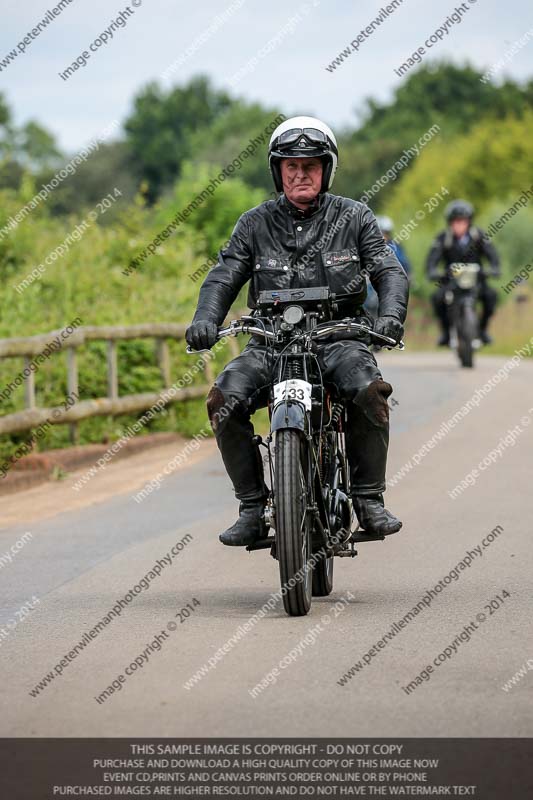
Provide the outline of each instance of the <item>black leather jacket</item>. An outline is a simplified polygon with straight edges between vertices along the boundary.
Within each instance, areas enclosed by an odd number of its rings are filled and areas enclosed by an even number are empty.
[[[450,276],[449,264],[458,262],[477,263],[481,264],[483,275],[483,261],[488,260],[492,275],[497,278],[500,274],[500,264],[498,254],[486,233],[476,226],[470,226],[468,239],[463,243],[454,237],[450,230],[442,231],[433,242],[427,258],[426,267],[427,276],[430,280],[438,277],[440,272],[439,263],[444,261],[444,272],[446,276]]]
[[[220,252],[218,262],[205,278],[200,290],[197,309],[193,321],[208,320],[221,324],[242,287],[249,280],[248,306],[254,309],[258,291],[266,289],[314,287],[327,285],[336,295],[348,295],[339,304],[338,318],[353,316],[360,310],[366,295],[366,273],[379,296],[379,316],[391,316],[403,323],[406,315],[408,296],[408,281],[399,261],[385,242],[373,214],[367,206],[354,200],[326,193],[320,196],[313,208],[306,212],[300,211],[282,195],[276,200],[269,200],[243,214],[238,220],[227,247]]]

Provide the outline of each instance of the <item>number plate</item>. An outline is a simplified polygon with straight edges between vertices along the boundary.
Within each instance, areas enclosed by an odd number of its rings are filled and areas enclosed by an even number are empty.
[[[311,410],[312,404],[311,397],[312,387],[310,383],[299,379],[290,379],[274,385],[274,405],[289,400],[301,402],[307,410]]]
[[[464,263],[454,263],[449,266],[459,288],[467,290],[473,288],[477,283],[480,266],[474,263]]]

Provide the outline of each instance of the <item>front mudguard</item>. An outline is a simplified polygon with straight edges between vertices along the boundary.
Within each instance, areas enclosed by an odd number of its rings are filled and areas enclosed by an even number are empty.
[[[270,428],[272,432],[285,429],[296,429],[305,432],[308,428],[306,422],[308,413],[303,405],[296,401],[291,401],[287,402],[281,402],[276,405],[272,411]]]

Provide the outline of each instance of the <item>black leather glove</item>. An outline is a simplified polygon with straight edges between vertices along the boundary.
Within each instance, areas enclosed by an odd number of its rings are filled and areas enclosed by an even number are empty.
[[[404,332],[404,327],[395,317],[385,316],[379,316],[374,323],[374,331],[379,334],[392,338],[397,344],[401,339]],[[377,339],[374,343],[379,343]]]
[[[185,336],[187,342],[190,347],[197,351],[207,349],[211,349],[217,340],[218,332],[218,327],[214,322],[207,320],[199,320],[194,322],[187,328]]]

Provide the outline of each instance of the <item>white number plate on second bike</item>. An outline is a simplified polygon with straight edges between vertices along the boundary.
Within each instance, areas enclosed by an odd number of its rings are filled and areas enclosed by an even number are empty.
[[[290,379],[274,385],[274,404],[276,405],[281,402],[285,402],[288,400],[292,400],[301,402],[307,410],[311,410],[312,405],[311,398],[312,387],[310,383],[299,379]]]

